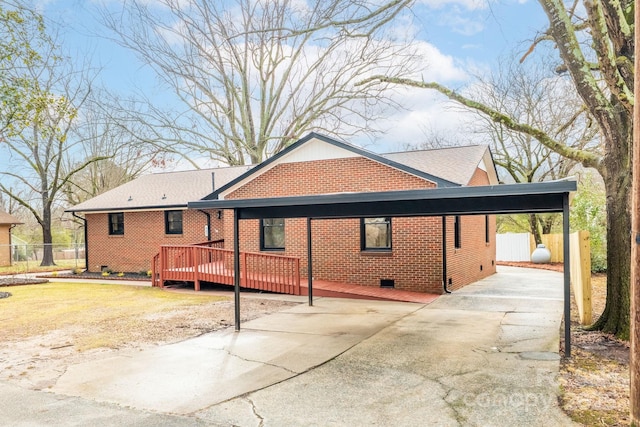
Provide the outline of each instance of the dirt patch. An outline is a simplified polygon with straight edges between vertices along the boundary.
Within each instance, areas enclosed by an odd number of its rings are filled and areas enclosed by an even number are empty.
[[[79,297],[75,300],[64,301],[51,306],[49,301],[52,297],[52,284],[31,288],[31,294],[24,295],[29,289],[14,292],[14,297],[0,301],[0,320],[6,323],[0,343],[0,379],[13,382],[23,387],[39,390],[51,388],[70,365],[112,356],[121,351],[137,351],[160,345],[177,342],[213,331],[231,327],[234,317],[234,305],[231,298],[200,295],[173,295],[164,291],[147,288],[151,309],[143,311],[137,306],[126,305],[134,296],[126,292],[111,305],[104,301],[111,285],[94,285],[100,293],[97,297],[105,304],[88,303]],[[249,298],[242,297],[241,302],[241,321],[248,321],[286,308],[296,304],[275,299]],[[47,315],[34,316],[34,321],[29,323],[29,313],[24,313],[24,321],[14,319],[22,315],[20,310],[10,311],[8,304],[22,306],[28,303],[27,297],[32,300],[37,299],[39,291],[42,296],[42,304],[47,304]],[[31,301],[30,310],[38,310],[38,301]],[[67,319],[78,314],[84,316],[81,321]],[[69,289],[75,289],[81,285],[72,284]],[[122,288],[139,288],[133,287],[113,285]],[[58,316],[52,317],[56,310],[60,312]],[[120,304],[127,306],[119,311]],[[194,303],[193,299],[204,301]],[[173,298],[181,298],[177,303]]]
[[[571,328],[572,354],[571,358],[562,357],[559,378],[561,387],[560,404],[563,410],[575,421],[586,426],[628,426],[630,422],[629,414],[630,410],[629,392],[630,388],[629,365],[629,343],[613,336],[599,331],[589,331],[580,325],[578,310],[572,293],[571,302]],[[606,301],[606,274],[592,274],[592,303],[594,320],[600,316],[604,309]],[[564,322],[561,327],[561,353],[564,357]]]

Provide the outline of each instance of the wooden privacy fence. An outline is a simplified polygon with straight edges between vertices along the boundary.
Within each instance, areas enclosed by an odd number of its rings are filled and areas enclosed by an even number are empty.
[[[590,238],[588,231],[581,231],[570,234],[570,261],[571,283],[576,304],[578,308],[581,324],[587,325],[592,323],[591,283]],[[536,247],[535,240],[531,233],[511,233],[507,234],[498,234],[496,241],[496,261],[512,261],[529,262],[531,254]],[[564,262],[563,239],[563,234],[548,234],[542,236],[542,243],[551,251],[551,263],[560,263]]]
[[[580,321],[582,325],[588,325],[592,323],[591,276],[590,243],[589,245],[589,232],[585,231],[581,231],[570,234],[570,260],[571,282],[575,300],[579,313]]]
[[[201,281],[230,285],[234,285],[234,271],[233,250],[195,245],[186,245],[182,246],[161,246],[160,251],[152,260],[152,286],[163,287],[165,281],[194,282],[194,290],[199,290]],[[299,258],[268,254],[240,252],[240,283],[241,287],[288,294],[300,295],[300,267]]]

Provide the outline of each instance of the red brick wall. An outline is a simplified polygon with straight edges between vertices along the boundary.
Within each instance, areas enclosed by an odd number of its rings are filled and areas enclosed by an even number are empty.
[[[313,274],[315,279],[333,280],[379,287],[381,279],[393,279],[396,288],[424,292],[442,293],[442,234],[440,217],[392,218],[392,251],[388,253],[373,253],[360,250],[360,219],[330,220],[314,220],[312,228],[313,250]],[[404,190],[435,187],[432,183],[365,158],[352,158],[320,161],[281,164],[231,193],[226,198],[256,198],[343,192]],[[472,219],[464,218],[462,231],[463,246],[456,253],[453,249],[453,232],[451,227],[448,240],[450,259],[448,265],[453,289],[488,275],[496,270],[492,263],[495,252],[495,242],[486,246],[484,238],[484,217]],[[288,219],[285,223],[285,251],[277,253],[301,258],[302,276],[307,276],[307,243],[306,219]],[[242,220],[240,224],[241,251],[259,252],[259,220]],[[228,249],[232,247],[233,237],[232,222],[225,223],[225,237]],[[475,185],[488,183],[487,173],[478,170],[472,181]],[[483,262],[483,272],[464,269],[479,262]],[[481,241],[477,240],[477,233],[481,233]],[[495,233],[495,219],[492,226]],[[478,221],[483,221],[480,229]]]
[[[442,289],[441,217],[392,218],[392,251],[388,253],[373,253],[360,251],[360,223],[358,219],[331,220],[314,220],[312,229],[314,278],[341,281],[379,287],[381,279],[394,279],[396,288],[426,292],[440,293]],[[435,187],[433,183],[364,158],[353,158],[282,164],[256,178],[226,197],[229,198],[278,197],[282,196],[344,192],[404,190]],[[102,265],[114,271],[135,272],[150,269],[151,258],[158,252],[160,245],[180,245],[205,241],[206,216],[200,211],[190,210],[183,213],[183,235],[165,235],[163,211],[124,212],[125,234],[121,236],[108,236],[108,215],[103,213],[87,214],[89,271],[99,271]],[[495,218],[490,216],[490,242],[486,245],[484,216],[462,217],[462,247],[454,250],[453,235],[453,217],[447,220],[447,271],[452,283],[448,288],[456,289],[495,272]],[[307,241],[306,219],[289,219],[285,224],[286,250],[278,253],[301,258],[302,275],[307,276]],[[259,222],[255,220],[242,220],[240,232],[241,251],[259,252]],[[227,248],[233,247],[232,211],[226,211],[220,221],[212,210],[212,239],[225,238]],[[478,169],[471,182],[475,186],[489,183],[486,173]]]
[[[108,214],[104,213],[87,214],[88,256],[88,271],[99,272],[102,266],[106,266],[110,269],[117,272],[138,272],[150,269],[152,257],[159,251],[159,245],[182,245],[207,241],[205,230],[207,219],[204,213],[194,210],[189,210],[183,212],[183,235],[165,235],[164,211],[124,212],[124,235],[108,235]],[[217,219],[214,211],[210,211],[212,224],[211,228],[212,240],[223,238],[223,219]]]
[[[0,266],[7,266],[11,265],[11,251],[10,245],[11,241],[10,236],[11,224],[0,224]]]
[[[489,215],[489,243],[486,242],[486,223],[484,215],[460,216],[461,248],[455,248],[454,237],[454,217],[448,217],[447,222],[447,278],[449,290],[456,290],[472,282],[496,273],[495,259],[496,247],[496,223],[495,216]],[[478,168],[471,180],[469,185],[489,185],[489,180],[486,172]]]
[[[426,188],[434,188],[435,184],[418,177],[397,170],[365,158],[358,158],[335,159],[310,162],[301,162],[281,164],[261,175],[227,196],[226,199],[235,199],[288,196],[335,193],[342,192],[362,192],[404,190]]]

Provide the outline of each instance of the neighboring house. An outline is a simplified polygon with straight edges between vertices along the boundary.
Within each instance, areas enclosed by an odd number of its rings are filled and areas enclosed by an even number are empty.
[[[185,210],[186,202],[204,199],[245,199],[355,192],[370,192],[497,184],[497,177],[490,151],[485,145],[394,153],[379,155],[349,144],[312,133],[266,161],[252,168],[229,168],[210,171],[182,172],[182,176],[210,183],[211,171],[215,177],[215,191],[205,194],[203,182],[194,183],[199,190],[183,194],[189,187],[175,174],[161,174],[145,176],[75,207],[71,211],[84,213],[87,221],[89,270],[96,271],[105,266],[113,270],[136,271],[149,268],[151,258],[162,244],[185,244],[224,238],[226,249],[233,246],[232,216],[209,212],[215,232],[205,238],[203,230],[206,214],[195,210]],[[443,292],[443,281],[453,290],[495,272],[495,218],[491,216],[439,217],[414,217],[313,220],[314,279],[339,281],[370,286],[387,286],[421,292]],[[240,225],[241,251],[281,254],[300,258],[301,275],[306,278],[306,219],[287,219],[272,218],[264,220],[243,220]],[[181,233],[178,237],[170,235],[172,212],[177,210],[183,215]],[[180,195],[180,203],[158,203],[158,195]],[[442,222],[446,222],[446,244],[443,244]],[[218,179],[222,171],[228,171],[224,179]]]
[[[0,266],[8,266],[12,264],[11,249],[12,240],[11,233],[11,229],[16,225],[23,223],[15,217],[5,212],[0,210]]]

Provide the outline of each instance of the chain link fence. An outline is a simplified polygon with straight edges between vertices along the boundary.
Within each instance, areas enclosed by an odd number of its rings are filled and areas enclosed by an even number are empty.
[[[85,250],[84,245],[80,244],[27,244],[18,243],[9,245],[0,245],[0,274],[36,273],[36,272],[66,269],[72,270],[85,269]],[[40,266],[45,255],[45,249],[50,249],[52,253],[55,266]]]

